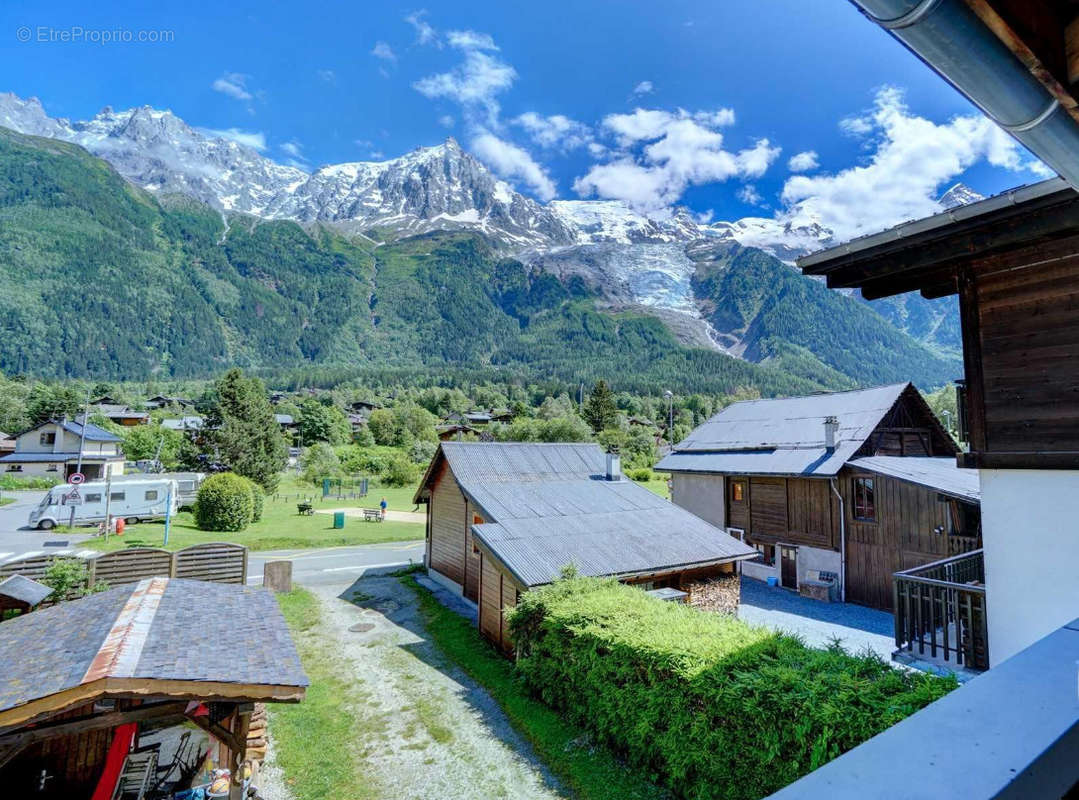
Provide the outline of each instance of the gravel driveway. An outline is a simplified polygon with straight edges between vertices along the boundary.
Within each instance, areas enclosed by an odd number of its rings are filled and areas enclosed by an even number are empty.
[[[495,701],[485,691],[443,658],[439,650],[428,640],[413,593],[393,577],[363,577],[342,593],[340,585],[307,587],[318,597],[323,609],[321,625],[314,630],[346,661],[359,690],[368,700],[359,712],[376,721],[377,741],[362,742],[366,766],[380,797],[430,799],[555,798],[568,796],[510,724]],[[279,786],[265,786],[266,797],[286,797]],[[276,774],[271,764],[268,777]]]

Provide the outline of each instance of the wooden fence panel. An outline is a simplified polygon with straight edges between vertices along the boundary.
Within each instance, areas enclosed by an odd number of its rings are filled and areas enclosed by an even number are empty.
[[[10,559],[0,562],[0,579],[19,574],[31,579],[40,581],[53,561],[63,559],[77,559],[86,564],[88,571],[92,571],[94,562],[100,554],[94,551],[78,551],[67,549],[50,551],[35,551]]]
[[[247,575],[247,547],[229,543],[208,543],[192,546],[175,552],[173,577],[220,582],[245,584]]]
[[[174,553],[158,548],[132,548],[106,554],[96,559],[93,578],[94,582],[105,582],[111,587],[133,582],[152,577],[171,577]]]

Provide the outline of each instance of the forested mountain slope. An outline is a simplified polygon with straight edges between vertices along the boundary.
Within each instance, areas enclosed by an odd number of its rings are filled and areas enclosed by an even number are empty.
[[[682,346],[663,323],[637,309],[612,310],[600,289],[575,274],[556,276],[505,257],[474,232],[437,232],[381,244],[322,225],[228,215],[187,197],[156,198],[125,181],[111,167],[73,144],[0,131],[0,371],[48,376],[138,379],[149,375],[206,376],[231,365],[277,368],[310,364],[353,366],[501,366],[571,380],[632,375],[635,380],[694,391],[727,391],[746,386],[771,395],[913,377],[930,387],[953,377],[949,366],[860,304],[830,292],[760,252],[727,246],[758,257],[731,258],[708,250],[694,277],[713,306],[709,319],[744,339],[749,360]],[[860,352],[849,358],[841,352],[848,333]]]

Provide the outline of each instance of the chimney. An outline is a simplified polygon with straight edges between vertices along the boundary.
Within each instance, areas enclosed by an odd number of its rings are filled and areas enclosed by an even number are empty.
[[[826,451],[834,452],[836,448],[839,426],[838,419],[834,416],[825,417],[824,424],[824,438]]]
[[[606,454],[606,480],[611,481],[621,481],[622,475],[620,465],[620,454],[616,447],[610,447]]]

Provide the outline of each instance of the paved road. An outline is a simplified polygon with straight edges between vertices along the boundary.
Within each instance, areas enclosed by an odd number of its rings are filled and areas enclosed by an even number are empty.
[[[293,564],[293,582],[309,586],[342,584],[346,586],[366,573],[423,561],[424,541],[404,542],[317,549],[270,551],[254,551],[249,555],[248,574],[248,583],[257,584],[262,582],[264,562],[272,560],[291,560]]]
[[[44,549],[45,543],[62,542],[62,547],[71,545],[90,537],[90,529],[86,529],[86,533],[70,534],[36,530],[28,527],[27,520],[29,513],[40,501],[46,492],[41,491],[3,492],[4,497],[17,496],[17,502],[0,507],[0,559],[20,553]]]

